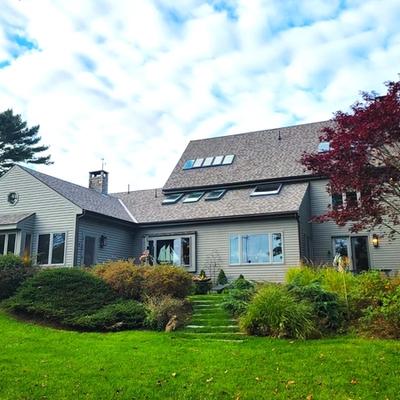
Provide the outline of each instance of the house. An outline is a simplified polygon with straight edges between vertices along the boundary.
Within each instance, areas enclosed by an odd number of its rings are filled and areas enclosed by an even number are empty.
[[[102,170],[91,172],[87,188],[17,165],[0,178],[0,253],[29,254],[39,265],[48,266],[90,265],[112,259],[138,257],[146,248],[156,263],[170,262],[185,267],[189,272],[210,271],[222,268],[231,279],[241,274],[250,279],[276,281],[282,281],[288,268],[305,259],[317,264],[331,263],[338,248],[347,251],[354,271],[375,268],[391,270],[399,269],[399,241],[390,242],[380,231],[351,234],[346,227],[340,227],[331,222],[320,224],[311,222],[311,216],[322,214],[332,201],[326,190],[327,180],[322,177],[311,176],[299,162],[302,153],[318,151],[321,129],[330,123],[326,121],[289,127],[191,141],[162,188],[108,194],[108,173]],[[335,201],[347,201],[345,195],[335,197]],[[358,195],[348,192],[346,197]]]

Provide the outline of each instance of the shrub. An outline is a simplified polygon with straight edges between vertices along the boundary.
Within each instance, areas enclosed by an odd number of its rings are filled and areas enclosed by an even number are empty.
[[[306,286],[299,286],[289,285],[288,288],[299,300],[308,300],[312,305],[317,327],[321,332],[334,331],[338,330],[342,326],[344,319],[344,310],[343,306],[339,301],[337,294],[327,291],[321,287],[319,283],[315,282]]]
[[[144,285],[145,275],[149,267],[139,267],[128,261],[119,260],[115,261],[111,261],[100,264],[90,269],[90,271],[101,278],[107,283],[122,297],[129,299],[141,300],[144,293]]]
[[[105,331],[116,331],[124,329],[130,329],[143,327],[146,316],[146,311],[144,305],[133,300],[120,300],[118,301],[107,305],[101,308],[92,314],[88,315],[84,315],[76,318],[71,322],[71,326],[84,330]]]
[[[223,269],[220,269],[219,272],[217,279],[217,284],[220,285],[225,285],[229,282],[228,281],[227,277]]]
[[[187,323],[192,311],[190,303],[188,301],[165,296],[163,297],[150,297],[147,299],[145,304],[147,313],[145,324],[149,329],[164,330],[171,317],[176,316],[178,324],[177,327],[183,326]]]
[[[301,266],[299,267],[294,267],[289,269],[286,273],[285,278],[285,282],[292,285],[297,286],[306,286],[316,282],[321,282],[321,277],[318,270],[314,268],[312,268],[305,266]]]
[[[279,285],[266,285],[260,288],[249,305],[246,313],[240,320],[241,327],[250,334],[265,336],[295,338],[306,338],[315,333],[315,328],[311,303],[302,300],[300,301],[284,287]]]
[[[224,309],[231,315],[235,317],[238,317],[244,314],[247,310],[248,306],[248,302],[239,299],[235,299],[230,297],[224,300],[221,304]]]
[[[16,313],[21,313],[68,325],[73,322],[74,318],[94,313],[104,306],[116,301],[116,296],[111,287],[99,278],[77,268],[60,268],[58,269],[50,269],[41,271],[24,282],[15,295],[6,302],[6,307],[10,310]]]
[[[164,265],[160,266],[148,267],[145,272],[144,289],[145,294],[150,297],[159,297],[168,296],[176,298],[184,298],[192,291],[192,275],[182,268],[168,265]]]
[[[243,275],[240,275],[238,278],[231,283],[230,288],[233,289],[243,290],[248,289],[253,289],[255,285],[251,282],[245,279]]]
[[[13,295],[21,284],[28,278],[33,275],[37,270],[31,266],[30,263],[26,263],[22,258],[13,254],[9,254],[5,255],[0,255],[0,300],[7,298]]]
[[[390,293],[385,295],[382,300],[382,305],[376,307],[370,306],[363,311],[363,315],[360,319],[360,330],[364,333],[370,336],[382,338],[400,339],[400,286],[398,286]]]

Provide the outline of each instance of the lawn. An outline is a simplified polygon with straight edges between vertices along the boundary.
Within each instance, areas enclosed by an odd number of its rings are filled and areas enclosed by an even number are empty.
[[[312,341],[291,341],[262,338],[247,338],[243,341],[217,341],[194,335],[189,339],[178,333],[172,334],[138,331],[105,334],[64,331],[21,322],[0,313],[0,399],[221,399],[322,399],[382,399],[399,400],[400,376],[400,342],[380,340],[366,340],[347,337]]]

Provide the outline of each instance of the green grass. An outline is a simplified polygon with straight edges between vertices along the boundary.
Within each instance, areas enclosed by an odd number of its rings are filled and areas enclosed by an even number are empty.
[[[56,330],[19,321],[0,313],[0,399],[75,399],[241,399],[305,399],[311,394],[314,400],[331,399],[385,399],[394,400],[399,398],[400,376],[400,343],[395,341],[369,340],[346,338],[312,341],[291,341],[260,338],[247,338],[243,341],[217,341],[201,335],[185,336],[185,332],[172,334],[140,331],[100,334]]]

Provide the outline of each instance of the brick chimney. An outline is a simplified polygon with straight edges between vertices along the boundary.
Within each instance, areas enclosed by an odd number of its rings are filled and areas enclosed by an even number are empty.
[[[108,172],[107,172],[103,170],[99,170],[97,171],[89,172],[89,188],[95,190],[100,193],[104,194],[108,194]]]

